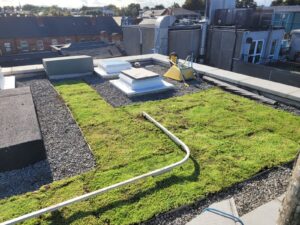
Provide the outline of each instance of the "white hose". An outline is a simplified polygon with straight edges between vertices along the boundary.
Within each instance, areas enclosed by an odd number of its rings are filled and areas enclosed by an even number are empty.
[[[90,198],[101,194],[117,188],[151,176],[157,176],[165,173],[170,171],[174,168],[179,166],[185,163],[188,159],[190,155],[190,151],[187,145],[184,143],[168,130],[149,115],[145,111],[141,114],[148,120],[153,123],[159,128],[174,142],[182,148],[186,153],[185,157],[181,160],[177,162],[159,169],[152,171],[118,183],[112,185],[107,187],[102,188],[92,192],[79,196],[52,206],[47,207],[43,209],[29,213],[19,217],[7,221],[0,224],[1,225],[10,225],[14,224],[33,218],[37,217],[43,214],[48,213],[73,204]]]

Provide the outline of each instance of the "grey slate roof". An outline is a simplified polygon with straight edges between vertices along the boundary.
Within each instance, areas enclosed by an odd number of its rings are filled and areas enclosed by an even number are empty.
[[[276,12],[300,12],[300,5],[293,5],[291,6],[278,6],[262,7],[265,9],[273,9],[275,13]]]
[[[163,14],[166,10],[167,9],[162,9],[160,10],[148,10],[143,13],[143,17],[149,17],[149,18],[153,17],[162,16]]]
[[[173,9],[169,9],[170,13],[168,13],[175,16],[179,16],[190,15],[199,16],[201,15],[193,11],[182,8],[175,8]]]
[[[68,16],[70,17],[0,17],[0,38],[21,38],[42,37],[61,36],[84,35],[91,35],[100,34],[101,31],[104,30],[111,34],[112,33],[122,33],[121,29],[112,17],[74,17]]]

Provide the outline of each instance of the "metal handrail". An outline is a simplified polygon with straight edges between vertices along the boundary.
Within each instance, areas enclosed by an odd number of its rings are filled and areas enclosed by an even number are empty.
[[[154,124],[164,132],[168,137],[185,151],[186,153],[185,157],[181,160],[177,162],[159,169],[146,173],[124,181],[117,183],[107,187],[102,188],[92,192],[79,196],[52,206],[47,207],[37,211],[32,212],[16,218],[7,221],[0,224],[1,225],[10,225],[25,221],[26,220],[37,217],[43,214],[51,212],[67,206],[90,198],[101,194],[117,188],[151,176],[157,176],[165,173],[170,171],[174,168],[179,166],[185,163],[189,159],[190,155],[190,151],[187,145],[174,135],[158,122],[145,112],[141,114],[148,120]]]

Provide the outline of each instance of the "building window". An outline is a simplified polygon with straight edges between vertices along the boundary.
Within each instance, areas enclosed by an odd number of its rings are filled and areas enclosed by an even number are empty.
[[[58,43],[57,39],[52,39],[51,42],[52,45],[58,45]]]
[[[277,40],[273,40],[271,44],[270,54],[269,55],[269,59],[273,59],[274,57],[275,52],[277,44]]]
[[[5,44],[4,42],[4,48],[6,53],[10,53],[12,51],[12,47],[10,42],[6,42]]]
[[[29,46],[27,41],[23,40],[21,41],[20,42],[20,47],[21,51],[25,52],[29,51]]]
[[[248,57],[248,61],[249,63],[253,63],[258,64],[260,62],[262,55],[264,45],[264,41],[262,40],[253,40],[250,46]]]
[[[71,43],[73,41],[69,38],[66,38],[65,41],[67,43]]]
[[[37,50],[41,51],[44,50],[44,45],[42,40],[38,40],[37,43]]]

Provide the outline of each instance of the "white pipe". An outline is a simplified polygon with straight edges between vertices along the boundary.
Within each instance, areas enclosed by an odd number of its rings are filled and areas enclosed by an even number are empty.
[[[206,40],[207,32],[207,20],[205,19],[203,24],[202,25],[202,34],[200,46],[200,63],[204,63],[205,51]]]
[[[143,44],[143,36],[142,31],[140,26],[138,26],[139,34],[140,34],[139,37],[139,49],[141,56],[143,54],[142,50]]]
[[[141,114],[148,120],[153,123],[159,128],[174,142],[182,148],[186,153],[185,157],[181,160],[168,166],[140,175],[122,182],[117,183],[113,185],[82,195],[74,198],[46,208],[12,219],[2,223],[0,225],[10,225],[18,223],[27,220],[31,218],[37,217],[43,214],[51,212],[67,206],[90,198],[101,194],[117,188],[151,176],[155,176],[163,174],[170,171],[174,168],[179,166],[185,163],[188,159],[190,155],[190,151],[187,145],[184,143],[168,130],[149,115],[145,111]]]

